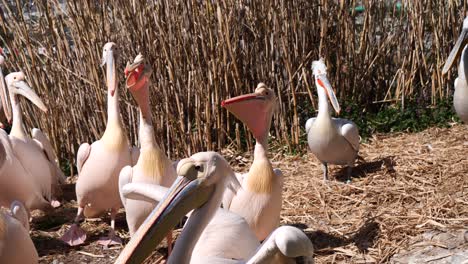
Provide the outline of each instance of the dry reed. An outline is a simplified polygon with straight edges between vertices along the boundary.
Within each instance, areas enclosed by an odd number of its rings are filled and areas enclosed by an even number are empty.
[[[311,61],[321,56],[326,59],[330,78],[342,103],[353,100],[364,106],[378,105],[384,102],[404,102],[409,99],[423,98],[430,103],[449,95],[452,81],[441,76],[441,67],[460,29],[466,6],[458,1],[404,1],[401,10],[389,1],[308,1],[304,0],[246,1],[86,1],[69,1],[59,4],[57,0],[43,1],[2,1],[1,32],[2,40],[10,53],[7,57],[7,71],[24,70],[31,84],[51,109],[47,115],[40,113],[33,106],[25,106],[27,127],[38,126],[47,133],[62,160],[74,160],[79,143],[93,141],[101,135],[105,126],[106,106],[104,71],[98,67],[102,46],[108,41],[114,41],[120,46],[122,59],[118,71],[123,72],[124,64],[139,52],[146,54],[153,67],[152,104],[157,138],[172,157],[182,157],[194,152],[208,149],[218,150],[230,144],[238,148],[252,147],[253,139],[244,126],[219,106],[223,99],[253,90],[258,82],[264,82],[274,88],[279,97],[280,110],[273,123],[272,136],[289,149],[306,147],[301,142],[305,118],[315,114],[315,89],[310,69]],[[137,113],[134,101],[122,88],[122,114],[132,142],[136,141]],[[360,13],[352,8],[362,2],[366,10]],[[37,48],[43,48],[46,52],[40,56]]]

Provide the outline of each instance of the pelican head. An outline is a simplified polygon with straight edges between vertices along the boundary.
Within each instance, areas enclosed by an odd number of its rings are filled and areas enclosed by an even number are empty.
[[[0,94],[3,110],[8,121],[10,123],[12,119],[12,111],[11,106],[9,100],[8,93],[3,74],[2,69],[3,66],[5,61],[4,57],[1,55],[0,56]]]
[[[137,91],[140,89],[148,82],[151,75],[151,66],[144,64],[144,57],[140,52],[135,58],[133,63],[128,62],[125,69],[125,73],[126,81],[125,80],[126,87],[132,91]]]
[[[468,43],[468,16],[464,19],[463,23],[463,27],[461,32],[456,42],[454,47],[450,53],[448,58],[443,68],[442,73],[443,74],[447,74],[447,73],[452,67],[454,63],[458,58],[461,54],[462,50],[465,48],[461,49]],[[464,67],[464,75],[467,76],[468,67]]]
[[[340,107],[334,91],[332,88],[330,83],[327,77],[327,68],[322,57],[317,61],[313,61],[312,66],[313,73],[315,77],[316,84],[318,92],[321,93],[325,93],[328,97],[331,103],[337,114],[341,113],[340,112]]]
[[[125,71],[125,75],[126,79],[125,83],[127,87],[138,104],[144,116],[147,118],[150,112],[149,99],[149,92],[148,85],[150,81],[150,78],[152,71],[151,67],[147,64],[144,63],[144,59],[143,55],[139,54],[135,58],[133,63],[128,62]]]
[[[47,112],[47,108],[39,97],[29,86],[25,81],[25,74],[22,72],[15,72],[8,74],[5,78],[6,83],[10,93],[10,97],[13,97],[18,94],[24,96],[44,112]]]
[[[134,235],[124,249],[115,263],[140,263],[149,256],[154,249],[171,229],[191,210],[204,207],[213,195],[216,188],[225,188],[229,183],[237,189],[240,188],[240,184],[234,174],[227,161],[219,154],[215,152],[200,152],[180,161],[177,166],[177,171],[178,177],[168,191],[163,199],[147,218]]]
[[[277,107],[277,98],[273,89],[269,88],[263,83],[259,83],[253,93],[242,95],[222,101],[221,105],[243,122],[252,132],[255,138],[260,139],[264,139],[268,134],[270,127],[272,115]]]
[[[106,83],[111,96],[114,96],[117,84],[116,71],[116,61],[118,60],[119,56],[119,51],[117,45],[113,42],[109,42],[104,45],[103,49],[101,65],[102,66],[106,65],[107,69],[106,70]]]

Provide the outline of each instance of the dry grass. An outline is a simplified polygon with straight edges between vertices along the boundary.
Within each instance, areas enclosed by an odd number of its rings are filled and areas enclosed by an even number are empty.
[[[400,12],[393,1],[328,1],[285,0],[269,1],[154,1],[67,1],[61,6],[57,4],[58,0],[42,1],[3,1],[3,14],[0,18],[0,36],[11,53],[7,58],[7,72],[20,69],[26,72],[30,83],[44,99],[50,111],[47,115],[39,114],[34,107],[26,106],[28,126],[39,126],[47,133],[62,160],[73,161],[80,143],[93,141],[102,134],[105,124],[105,96],[104,73],[98,66],[102,46],[108,41],[115,41],[121,48],[122,61],[118,71],[123,72],[124,63],[141,51],[147,56],[154,69],[152,103],[157,137],[171,156],[185,156],[197,151],[209,149],[218,150],[233,142],[237,148],[252,148],[253,140],[249,132],[219,105],[223,99],[253,90],[257,83],[262,81],[274,88],[279,97],[280,111],[274,122],[273,136],[289,149],[304,148],[300,141],[300,134],[306,118],[314,114],[316,107],[315,89],[310,69],[311,61],[321,56],[325,57],[329,68],[329,76],[344,107],[345,99],[354,101],[363,107],[377,109],[384,103],[393,103],[416,99],[429,104],[452,93],[446,78],[441,77],[441,68],[460,28],[466,9],[464,1],[404,1]],[[134,103],[126,91],[120,91],[123,96],[122,113],[132,141],[136,142],[137,111]],[[365,12],[350,11],[361,2],[366,6]],[[46,50],[44,55],[37,54],[38,47]],[[33,11],[38,13],[27,17]]]
[[[282,170],[285,177],[284,198],[281,223],[294,225],[305,230],[316,246],[316,263],[386,263],[396,252],[407,247],[410,238],[429,230],[437,229],[444,230],[459,228],[468,228],[468,159],[468,139],[465,126],[456,125],[448,129],[433,128],[416,134],[377,135],[366,144],[362,144],[361,155],[366,162],[361,161],[353,171],[353,182],[345,185],[342,181],[344,169],[331,165],[332,180],[326,184],[322,180],[322,172],[319,164],[311,154],[300,156],[284,156],[279,153],[272,153],[274,165]],[[45,219],[35,219],[33,225],[33,238],[42,258],[41,263],[50,263],[54,259],[68,263],[112,263],[120,249],[102,250],[96,243],[97,237],[107,232],[108,220],[87,222],[84,226],[91,234],[90,243],[77,249],[70,249],[56,240],[66,227],[60,224],[72,221],[75,211],[70,203],[65,203],[65,207]],[[222,153],[231,160],[238,170],[245,171],[251,162],[249,153],[241,155],[226,150]],[[162,246],[152,257],[153,262],[161,257],[166,249]],[[124,217],[122,213],[116,224],[121,228],[125,227]],[[74,199],[72,189],[68,189],[66,200]],[[128,239],[126,228],[119,231],[120,235]],[[37,228],[54,220],[58,221],[45,228]],[[100,257],[83,255],[77,251],[89,252]]]

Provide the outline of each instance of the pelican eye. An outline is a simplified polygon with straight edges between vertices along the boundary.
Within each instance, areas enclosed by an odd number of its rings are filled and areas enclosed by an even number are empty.
[[[194,170],[201,171],[202,171],[202,167],[200,165],[196,165],[194,168],[196,169]]]

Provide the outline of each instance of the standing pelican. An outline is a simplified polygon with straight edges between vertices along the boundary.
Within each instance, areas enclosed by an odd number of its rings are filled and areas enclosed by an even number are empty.
[[[277,105],[277,99],[273,90],[269,88],[263,83],[259,83],[254,93],[239,96],[223,101],[221,105],[227,109],[243,122],[244,122],[253,134],[256,140],[253,162],[248,173],[243,175],[239,175],[238,178],[242,185],[242,189],[235,195],[229,190],[225,193],[223,201],[223,206],[233,212],[245,218],[250,227],[255,233],[257,237],[260,241],[265,239],[279,224],[282,199],[283,176],[280,170],[274,170],[268,156],[268,136],[272,117]]]
[[[126,77],[126,85],[132,94],[138,105],[140,110],[139,140],[141,145],[140,154],[137,163],[133,167],[127,166],[122,169],[119,179],[119,192],[126,183],[135,182],[150,183],[166,187],[170,187],[174,181],[177,175],[172,163],[158,145],[155,139],[154,132],[154,128],[152,124],[149,97],[149,86],[151,71],[150,65],[145,65],[143,56],[140,54],[135,59],[133,64],[127,66],[125,71]],[[125,206],[127,223],[129,227],[131,237],[157,204],[153,202],[139,200],[127,199],[121,195],[122,202]],[[168,239],[168,245],[170,249],[172,237],[172,232],[169,232]]]
[[[234,173],[225,159],[216,152],[201,152],[179,162],[177,169],[179,176],[169,190],[166,196],[153,211],[124,249],[116,261],[117,264],[130,263],[140,263],[149,255],[162,239],[165,234],[190,210],[195,209],[191,214],[175,244],[172,254],[169,256],[168,263],[186,264],[191,263],[295,263],[295,259],[302,256],[306,257],[306,263],[312,263],[313,247],[311,242],[305,234],[296,228],[288,226],[278,228],[268,236],[262,245],[249,227],[244,218],[229,211],[219,208],[227,184],[237,190],[241,188]],[[157,194],[154,199],[160,199]],[[147,191],[143,187],[141,191]]]
[[[452,51],[451,51],[443,69],[442,74],[447,74],[447,73],[461,54],[461,58],[460,63],[458,69],[458,78],[456,78],[454,83],[455,89],[453,100],[455,110],[460,119],[465,123],[468,123],[468,85],[467,81],[468,73],[468,54],[467,49],[468,45],[466,45],[468,42],[468,17],[466,17],[463,22],[463,26],[462,31]],[[463,45],[463,51],[460,50]]]
[[[10,264],[19,263],[29,264],[38,263],[38,255],[34,245],[29,235],[29,226],[28,213],[23,204],[18,201],[12,201],[9,214],[0,212],[0,263]]]
[[[25,76],[23,72],[14,72],[6,75],[5,80],[12,108],[13,120],[12,127],[9,136],[10,145],[12,149],[12,153],[20,163],[16,165],[17,173],[27,172],[31,180],[43,193],[43,197],[49,201],[54,208],[61,204],[54,199],[60,192],[59,184],[64,182],[65,178],[57,163],[57,159],[49,141],[42,131],[36,128],[32,129],[32,138],[28,136],[24,128],[22,118],[22,112],[19,101],[18,95],[24,96],[43,111],[47,113],[47,108],[39,97],[29,86],[25,81]],[[2,89],[1,96],[5,114],[10,122],[11,118],[11,113],[7,99],[7,93],[5,89]],[[26,206],[30,208],[27,201]],[[3,61],[3,56],[0,61]]]
[[[84,243],[86,236],[85,232],[77,225],[82,216],[89,217],[95,217],[110,209],[111,211],[111,228],[107,237],[101,239],[100,243],[106,246],[121,243],[120,239],[115,233],[115,217],[119,208],[123,206],[120,198],[118,182],[120,172],[124,166],[132,165],[138,153],[135,149],[130,149],[129,143],[124,129],[121,123],[117,87],[118,81],[116,75],[116,63],[119,53],[115,43],[110,42],[104,45],[103,52],[102,65],[107,64],[108,108],[108,113],[106,129],[101,139],[90,144],[84,142],[80,147],[77,154],[77,159],[78,179],[76,185],[76,190],[78,206],[78,211],[74,223],[61,239],[68,244],[73,246]],[[131,155],[135,155],[134,160]]]
[[[359,134],[357,126],[349,120],[337,118],[331,118],[329,108],[328,97],[334,109],[339,115],[340,109],[338,101],[327,77],[326,67],[322,59],[312,62],[312,67],[318,94],[319,102],[319,109],[317,117],[308,119],[305,126],[307,134],[308,144],[310,149],[315,156],[321,161],[323,166],[324,180],[328,180],[328,170],[327,163],[342,165],[348,165],[347,176],[350,181],[352,167],[358,154],[359,146]]]

